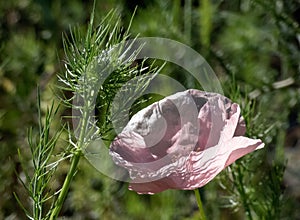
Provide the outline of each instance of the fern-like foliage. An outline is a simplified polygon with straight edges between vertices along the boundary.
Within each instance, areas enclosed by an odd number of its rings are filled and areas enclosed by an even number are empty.
[[[22,164],[26,179],[25,180],[19,179],[23,185],[26,189],[31,200],[32,208],[31,210],[26,210],[25,206],[21,202],[17,195],[14,194],[19,204],[23,209],[27,217],[34,220],[41,219],[48,219],[44,216],[47,212],[46,207],[46,203],[49,203],[49,201],[53,201],[54,195],[53,191],[49,189],[49,184],[59,163],[68,157],[63,156],[57,161],[52,161],[54,149],[61,135],[64,130],[64,127],[54,132],[50,131],[55,115],[58,113],[59,105],[55,107],[54,102],[47,110],[43,119],[41,111],[40,95],[38,94],[37,102],[39,122],[39,127],[38,132],[34,132],[33,128],[29,129],[28,134],[28,141],[32,158],[32,162],[33,166],[32,173],[28,171],[30,170]],[[19,150],[19,157],[22,162],[22,154]]]
[[[52,105],[46,114],[45,123],[41,122],[40,97],[38,97],[38,104],[40,123],[39,136],[35,142],[33,131],[29,130],[29,143],[31,150],[33,166],[33,175],[26,173],[27,179],[23,183],[32,201],[32,212],[25,209],[20,200],[16,197],[29,219],[56,219],[58,216],[66,198],[73,178],[76,173],[80,158],[84,155],[85,149],[92,140],[110,138],[115,134],[113,124],[124,124],[121,112],[128,112],[134,107],[138,106],[141,101],[134,102],[145,90],[160,69],[154,67],[143,59],[140,63],[135,61],[137,56],[143,45],[134,46],[135,39],[129,40],[130,34],[122,29],[120,17],[115,9],[106,16],[95,29],[94,24],[94,11],[92,12],[90,21],[87,29],[73,28],[69,35],[65,35],[63,42],[65,53],[65,73],[58,76],[59,82],[57,86],[63,95],[67,90],[73,94],[70,99],[60,95],[61,101],[68,108],[72,109],[73,132],[68,128],[68,146],[59,159],[51,163],[50,159],[57,144],[57,140],[64,129],[64,126],[50,138],[49,134],[52,120],[58,109]],[[49,183],[60,161],[70,158],[71,164],[62,186],[57,192],[49,191]],[[45,203],[52,199],[52,206],[46,210]],[[125,101],[120,95],[115,98],[116,94],[120,94],[126,93]],[[117,101],[121,98],[122,102]]]

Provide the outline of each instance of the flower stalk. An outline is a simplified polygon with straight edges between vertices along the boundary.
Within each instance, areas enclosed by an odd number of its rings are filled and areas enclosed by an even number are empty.
[[[56,204],[52,210],[51,214],[49,219],[51,220],[56,219],[62,207],[69,190],[72,180],[76,173],[78,164],[81,156],[81,151],[79,150],[74,153],[69,171],[67,175],[61,190],[58,197],[56,201]]]
[[[200,216],[200,220],[207,220],[206,216],[205,215],[202,203],[201,198],[199,191],[199,189],[195,189],[194,191],[195,195],[199,210]]]
[[[128,36],[126,34],[123,39],[120,37],[120,22],[117,18],[115,10],[108,15],[97,29],[93,31],[94,12],[95,4],[91,15],[91,19],[86,36],[81,35],[80,32],[73,31],[71,39],[66,38],[64,44],[67,60],[67,75],[64,77],[59,77],[60,81],[67,86],[65,89],[74,91],[73,103],[71,104],[66,101],[66,104],[76,111],[75,115],[80,113],[78,128],[73,130],[80,131],[76,144],[71,143],[75,147],[71,154],[71,165],[58,196],[49,215],[50,220],[56,219],[61,210],[69,190],[72,181],[76,173],[80,158],[84,155],[84,151],[91,140],[100,138],[107,129],[107,125],[111,123],[107,118],[104,122],[99,119],[98,123],[103,125],[99,128],[94,120],[94,117],[92,113],[96,104],[96,98],[99,93],[103,94],[98,96],[103,98],[100,102],[102,107],[105,106],[109,108],[114,98],[107,95],[112,94],[119,89],[121,82],[126,81],[132,78],[142,71],[136,71],[136,67],[131,67],[130,61],[134,61],[134,56],[128,59],[128,64],[124,64],[120,63],[121,51],[116,51],[113,53],[105,53],[102,51],[108,51],[108,49],[117,44],[126,40]],[[106,90],[100,89],[99,85],[104,82],[106,77],[111,77],[109,81],[114,83],[111,85],[102,84],[102,88],[106,87]],[[151,78],[144,77],[146,80],[140,83],[142,88],[149,84]],[[118,69],[115,75],[111,73],[112,76],[105,76],[112,69]],[[109,35],[108,42],[103,41]],[[84,44],[84,49],[78,49]],[[72,117],[76,120],[79,118],[76,116]],[[88,53],[82,52],[83,51],[88,51]],[[149,70],[149,74],[153,72]]]

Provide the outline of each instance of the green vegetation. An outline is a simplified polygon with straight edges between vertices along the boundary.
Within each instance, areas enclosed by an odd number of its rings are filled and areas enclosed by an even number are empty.
[[[74,131],[91,138],[104,137],[107,145],[115,134],[111,128],[113,119],[106,116],[113,96],[123,83],[136,76],[142,76],[139,91],[145,89],[151,79],[148,74],[158,71],[181,82],[188,88],[201,88],[189,74],[174,64],[148,60],[139,62],[135,65],[122,65],[118,63],[119,54],[111,54],[109,58],[115,61],[112,76],[106,80],[97,97],[86,93],[87,89],[81,81],[98,84],[88,74],[93,72],[88,68],[101,53],[110,46],[136,36],[145,37],[165,37],[187,44],[204,56],[214,70],[222,85],[225,95],[240,104],[247,123],[247,136],[262,139],[266,144],[265,148],[242,158],[225,170],[211,182],[199,190],[207,219],[295,219],[300,216],[299,205],[300,193],[293,190],[285,176],[287,168],[294,161],[287,161],[285,155],[287,151],[300,148],[300,136],[290,134],[300,126],[300,41],[300,6],[297,0],[286,1],[240,0],[224,1],[218,0],[128,1],[100,0],[96,2],[93,18],[93,1],[23,0],[13,0],[0,2],[0,163],[0,219],[25,219],[26,215],[38,219],[47,219],[62,216],[66,219],[200,219],[194,191],[178,191],[170,190],[154,195],[139,195],[127,189],[127,184],[110,179],[99,172],[82,156],[86,144],[82,138],[75,139]],[[97,124],[90,125],[83,120],[78,123],[85,130],[76,130],[71,124],[71,104],[74,93],[97,100]],[[150,97],[144,97],[131,108],[132,112],[148,103]],[[82,114],[93,110],[91,106],[83,106]],[[300,182],[299,171],[292,176]],[[58,191],[67,184],[66,192]]]

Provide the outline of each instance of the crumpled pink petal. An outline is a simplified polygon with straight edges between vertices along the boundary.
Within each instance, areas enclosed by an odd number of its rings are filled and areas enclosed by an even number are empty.
[[[110,154],[116,164],[127,169],[131,180],[129,188],[139,193],[154,194],[169,189],[178,189],[191,190],[205,185],[226,167],[241,157],[251,152],[264,146],[261,140],[244,137],[245,131],[245,123],[240,113],[240,108],[238,104],[232,102],[227,98],[219,94],[205,92],[197,90],[189,90],[177,93],[151,105],[134,115],[128,124],[112,143],[110,149]]]

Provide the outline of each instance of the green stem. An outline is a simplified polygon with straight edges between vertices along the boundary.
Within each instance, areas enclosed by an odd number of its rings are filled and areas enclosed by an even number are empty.
[[[68,173],[65,179],[62,187],[58,197],[52,210],[49,219],[52,220],[56,219],[62,207],[69,190],[72,180],[76,173],[78,164],[82,153],[81,149],[82,150],[84,143],[84,138],[86,134],[86,129],[87,129],[89,110],[88,112],[89,107],[85,104],[83,111],[83,115],[81,129],[79,138],[77,144],[78,148],[77,149],[73,154],[73,155],[70,168]]]
[[[194,190],[197,202],[199,208],[200,216],[200,220],[206,220],[206,218],[202,204],[202,203],[199,191],[200,190],[196,189]]]
[[[77,167],[81,156],[81,152],[79,151],[78,151],[74,153],[72,160],[70,169],[66,177],[63,185],[59,195],[56,201],[56,203],[52,211],[49,219],[52,220],[56,219],[62,207],[69,190],[71,182],[77,170]]]

